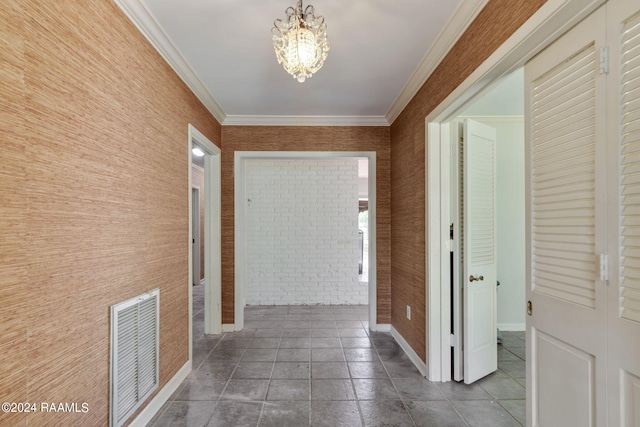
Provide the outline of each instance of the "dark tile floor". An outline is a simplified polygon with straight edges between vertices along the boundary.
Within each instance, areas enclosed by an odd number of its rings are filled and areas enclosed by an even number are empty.
[[[369,332],[366,306],[272,306],[248,307],[245,312],[245,327],[244,331],[216,336],[205,336],[203,332],[202,287],[197,285],[194,290],[194,370],[151,422],[149,426],[275,426],[279,427],[322,426],[492,426],[520,426],[525,424],[525,393],[524,340],[523,333],[503,332],[504,344],[498,348],[499,368],[497,372],[469,386],[455,382],[433,383],[424,379],[390,334]]]

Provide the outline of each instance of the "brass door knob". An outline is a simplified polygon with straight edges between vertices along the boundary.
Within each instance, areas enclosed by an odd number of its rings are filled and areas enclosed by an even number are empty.
[[[476,277],[477,276],[470,275],[469,280],[470,282],[479,281],[483,281],[484,279],[485,278],[481,275]]]

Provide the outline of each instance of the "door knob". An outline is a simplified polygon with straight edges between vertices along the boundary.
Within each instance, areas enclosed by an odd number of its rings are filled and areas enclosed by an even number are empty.
[[[479,281],[483,281],[484,279],[485,278],[481,275],[476,277],[476,276],[471,275],[469,276],[469,280],[470,282]]]

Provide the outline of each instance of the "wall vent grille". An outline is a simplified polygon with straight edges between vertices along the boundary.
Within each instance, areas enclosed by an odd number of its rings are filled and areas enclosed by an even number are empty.
[[[149,292],[120,303],[111,306],[111,343],[110,422],[111,427],[121,426],[145,401],[158,387],[159,377],[159,290],[155,289]]]

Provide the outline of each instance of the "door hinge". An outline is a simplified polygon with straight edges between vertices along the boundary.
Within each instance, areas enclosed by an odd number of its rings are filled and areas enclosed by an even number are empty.
[[[450,334],[450,347],[455,347],[455,336],[454,334]]]
[[[605,282],[609,280],[609,268],[608,263],[609,265],[608,255],[602,253],[599,257],[599,268],[600,280]]]
[[[599,61],[599,66],[600,74],[608,74],[609,72],[609,48],[605,46],[600,48]]]

